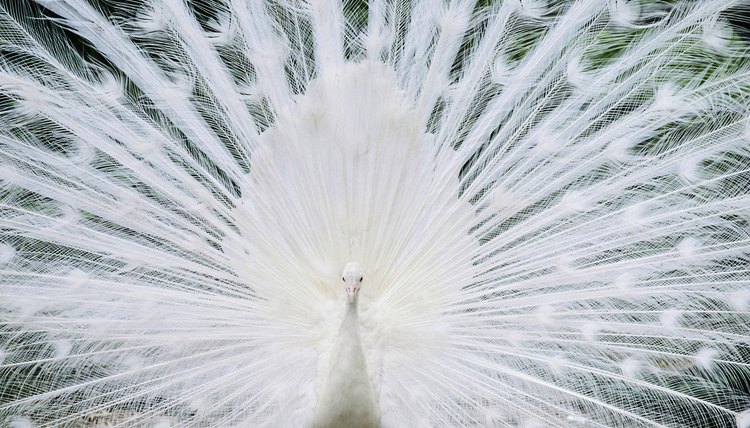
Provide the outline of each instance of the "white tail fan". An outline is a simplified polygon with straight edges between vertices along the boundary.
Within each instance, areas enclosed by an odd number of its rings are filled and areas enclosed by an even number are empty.
[[[9,426],[299,427],[349,425],[393,427],[570,427],[653,426],[750,427],[750,66],[744,1],[579,0],[556,2],[520,0],[477,1],[157,0],[0,0],[0,423]]]

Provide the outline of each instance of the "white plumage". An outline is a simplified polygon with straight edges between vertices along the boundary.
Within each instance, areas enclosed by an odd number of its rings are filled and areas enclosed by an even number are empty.
[[[342,280],[347,290],[348,298],[345,315],[338,330],[327,373],[321,374],[322,385],[318,390],[313,426],[322,428],[331,427],[350,427],[377,428],[379,424],[379,414],[376,395],[369,374],[359,332],[358,303],[358,291],[364,277],[358,262],[349,262],[344,269]]]
[[[11,426],[82,426],[271,427],[513,427],[750,426],[750,150],[750,72],[742,1],[431,1],[153,0],[37,0],[33,3],[0,1],[0,423]]]

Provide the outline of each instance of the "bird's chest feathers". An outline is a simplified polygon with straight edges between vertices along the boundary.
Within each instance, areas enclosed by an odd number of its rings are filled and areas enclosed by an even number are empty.
[[[365,358],[359,336],[358,318],[356,312],[356,308],[348,308],[340,329],[331,357],[332,357],[328,378],[320,392],[316,409],[316,427],[356,426],[377,426],[378,417],[377,410],[377,402],[373,386],[370,382]]]

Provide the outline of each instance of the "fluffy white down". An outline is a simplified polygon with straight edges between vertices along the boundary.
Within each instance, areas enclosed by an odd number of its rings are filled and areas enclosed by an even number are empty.
[[[407,107],[397,87],[395,73],[382,63],[366,61],[327,69],[264,136],[235,217],[242,236],[264,236],[251,247],[244,243],[233,262],[242,277],[260,279],[258,289],[283,298],[273,309],[272,319],[300,319],[315,328],[293,334],[310,336],[301,346],[312,346],[319,351],[316,389],[330,399],[331,415],[354,403],[329,385],[337,384],[349,394],[356,385],[372,384],[378,391],[380,405],[397,423],[427,412],[393,399],[401,396],[399,375],[411,365],[430,366],[440,360],[420,361],[424,356],[446,346],[447,325],[441,319],[441,306],[452,300],[471,279],[462,275],[472,271],[471,254],[479,245],[468,233],[472,216],[469,205],[455,197],[458,193],[457,170],[438,158],[430,136],[419,132],[415,112]],[[358,333],[359,326],[345,326],[341,319],[340,265],[354,258],[368,268],[367,284],[360,292],[361,351],[339,335]],[[309,291],[293,286],[299,277],[309,277]],[[295,237],[281,242],[276,238],[286,235],[290,225],[295,225]],[[367,414],[372,398],[363,399],[358,405]],[[426,386],[438,380],[415,375]],[[299,358],[299,350],[276,358]],[[418,239],[423,236],[441,236],[440,241]],[[287,264],[290,256],[300,260],[292,266]],[[342,359],[351,351],[352,356],[342,367]],[[463,248],[463,253],[453,253],[452,248]],[[292,383],[285,387],[295,390],[299,385]],[[366,366],[368,372],[353,374]],[[273,277],[263,277],[263,272],[273,273]],[[366,358],[359,366],[360,352]]]

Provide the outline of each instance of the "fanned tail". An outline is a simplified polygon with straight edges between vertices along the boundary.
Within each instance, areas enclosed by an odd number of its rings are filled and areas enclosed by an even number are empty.
[[[369,374],[378,392],[383,426],[675,426],[750,426],[750,335],[750,228],[749,51],[739,32],[743,2],[547,1],[358,2],[228,0],[205,2],[105,2],[37,0],[37,5],[0,1],[0,410],[7,423],[64,426],[110,413],[131,427],[164,420],[178,426],[303,426],[311,419],[320,373],[325,373],[343,296],[336,285],[340,268],[347,260],[360,260],[372,286],[362,290],[361,327]]]

